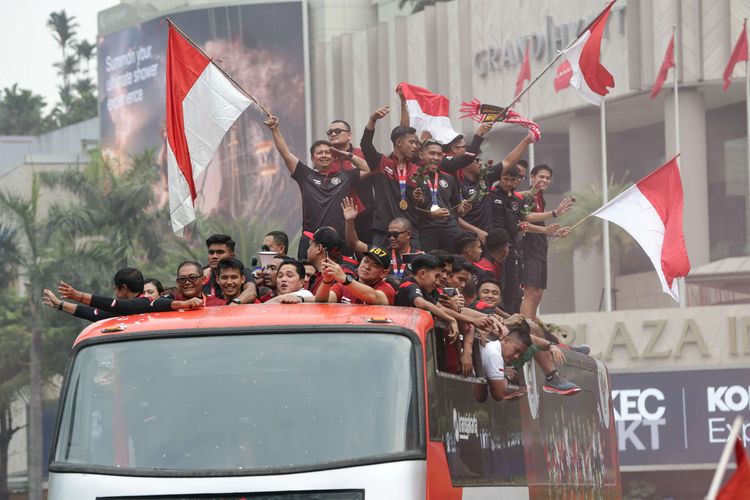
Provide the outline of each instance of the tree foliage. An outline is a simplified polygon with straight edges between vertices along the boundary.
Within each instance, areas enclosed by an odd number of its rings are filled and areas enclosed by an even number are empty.
[[[46,104],[44,98],[27,89],[20,89],[16,83],[10,87],[3,89],[0,95],[0,135],[38,135],[48,130],[51,124],[49,120],[44,118],[43,113]]]

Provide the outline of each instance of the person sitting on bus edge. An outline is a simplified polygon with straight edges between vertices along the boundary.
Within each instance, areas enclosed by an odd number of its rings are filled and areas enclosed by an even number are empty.
[[[344,243],[340,235],[333,227],[328,226],[324,226],[312,233],[304,231],[303,234],[309,241],[307,249],[307,261],[315,267],[316,273],[309,279],[308,288],[314,296],[321,281],[322,262],[327,258],[341,265],[346,273],[356,277],[356,270],[358,263],[353,259],[342,254]]]
[[[160,281],[156,279],[152,278],[144,279],[144,284],[143,295],[144,295],[152,300],[156,300],[157,298],[161,297],[164,292],[164,288]]]
[[[386,251],[379,247],[371,246],[363,255],[358,268],[358,279],[354,279],[351,275],[346,274],[340,266],[329,259],[323,261],[322,281],[316,293],[316,302],[335,302],[378,305],[394,305],[396,293],[394,289],[386,280],[390,264],[390,259]]]
[[[61,297],[117,315],[129,315],[153,312],[162,312],[180,309],[195,309],[205,306],[203,298],[197,296],[187,299],[177,299],[161,297],[153,301],[149,298],[141,294],[133,298],[120,299],[95,295],[77,290],[70,285],[62,281],[57,285]],[[200,269],[200,264],[191,263],[194,271]]]
[[[218,282],[222,292],[223,299],[227,305],[232,304],[241,304],[240,294],[243,290],[243,286],[247,278],[244,272],[246,268],[240,260],[234,257],[226,257],[218,262],[216,268],[216,272],[218,276]]]
[[[424,254],[415,258],[411,265],[412,275],[405,279],[400,286],[396,296],[395,305],[406,307],[416,307],[430,312],[435,318],[448,323],[448,337],[451,342],[457,340],[459,331],[457,321],[442,308],[438,306],[439,294],[437,287],[439,276],[443,271],[443,263],[438,257],[428,254]]]
[[[43,292],[43,303],[49,307],[57,309],[79,318],[94,322],[104,319],[116,316],[116,314],[83,304],[77,304],[70,302],[61,300],[50,290],[46,288]],[[113,287],[115,298],[119,300],[136,298],[142,296],[144,287],[144,280],[141,271],[135,268],[126,267],[117,271],[113,278]]]
[[[291,304],[314,300],[313,294],[308,290],[303,288],[306,273],[304,266],[298,261],[293,259],[289,259],[283,261],[278,270],[277,283],[277,287],[278,295],[266,302],[269,303],[280,303]]]
[[[508,378],[515,378],[515,369],[506,366],[521,358],[532,345],[532,341],[528,324],[523,320],[506,329],[507,333],[496,336],[483,336],[480,342],[480,355],[484,374],[487,384],[486,389],[476,396],[481,403],[487,399],[487,389],[494,400],[499,401],[507,398],[520,396],[522,392],[509,384]],[[510,377],[506,378],[506,371],[511,371]]]
[[[221,288],[218,283],[218,279],[217,266],[219,261],[228,257],[235,257],[235,251],[236,243],[229,235],[219,234],[215,234],[206,239],[206,244],[208,256],[208,267],[204,271],[204,275],[207,279],[202,288],[203,293],[208,297],[215,297],[219,299],[223,299]],[[257,297],[257,288],[252,274],[252,270],[245,268],[243,271],[245,279],[241,293],[236,297],[239,300],[232,304],[253,303]]]
[[[480,260],[482,253],[481,243],[479,237],[475,233],[469,232],[463,232],[458,235],[454,241],[454,250],[455,254],[461,256],[473,264]]]
[[[422,253],[419,249],[411,246],[412,227],[407,218],[397,217],[390,222],[386,234],[390,256],[389,274],[400,280],[404,277],[407,264],[402,261],[402,255],[413,253]],[[359,215],[354,201],[350,198],[345,198],[342,203],[342,208],[345,221],[345,236],[347,245],[352,249],[357,257],[363,255],[369,248],[367,244],[360,240],[354,222]]]
[[[267,233],[263,240],[261,248],[262,251],[267,252],[271,251],[281,255],[288,255],[289,241],[288,236],[284,231],[274,230]]]

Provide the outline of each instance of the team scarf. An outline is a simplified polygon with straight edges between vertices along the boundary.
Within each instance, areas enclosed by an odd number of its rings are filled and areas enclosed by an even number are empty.
[[[538,124],[531,120],[522,116],[518,113],[512,110],[507,110],[501,107],[482,103],[474,98],[470,103],[463,102],[460,110],[462,114],[459,118],[464,118],[468,117],[479,123],[492,123],[497,121],[499,115],[505,112],[505,116],[502,121],[508,123],[516,124],[529,130],[533,137],[533,142],[537,142],[541,137],[541,130]]]

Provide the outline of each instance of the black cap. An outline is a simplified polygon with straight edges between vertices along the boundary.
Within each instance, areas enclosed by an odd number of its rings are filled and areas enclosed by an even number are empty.
[[[369,256],[380,264],[383,268],[387,268],[391,265],[391,260],[388,254],[385,250],[380,247],[374,246],[370,246],[364,254]]]
[[[306,231],[302,233],[314,242],[322,245],[324,249],[328,251],[340,250],[344,247],[344,242],[339,234],[333,227],[327,226],[322,226],[313,233]]]

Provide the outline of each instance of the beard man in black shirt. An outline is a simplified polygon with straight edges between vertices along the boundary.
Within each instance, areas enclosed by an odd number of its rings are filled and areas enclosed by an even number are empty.
[[[280,131],[278,117],[271,116],[264,122],[271,131],[275,145],[301,192],[303,214],[302,231],[312,233],[322,226],[331,226],[340,234],[344,234],[344,221],[340,206],[352,187],[356,186],[360,180],[367,177],[370,171],[366,161],[350,152],[338,150],[326,141],[316,141],[310,148],[313,169],[309,168],[291,153]],[[341,171],[334,173],[330,171],[334,156],[348,159],[358,169]],[[306,257],[309,238],[303,235],[298,248],[298,259],[302,260]]]

